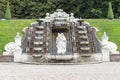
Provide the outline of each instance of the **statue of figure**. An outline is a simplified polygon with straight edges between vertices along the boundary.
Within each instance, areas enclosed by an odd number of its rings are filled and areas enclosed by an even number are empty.
[[[106,33],[105,31],[102,37],[102,44],[106,44],[108,41],[108,37]]]
[[[117,50],[117,45],[114,43],[110,41],[108,41],[108,37],[106,33],[105,31],[102,37],[102,47],[105,48],[110,49],[108,50],[112,53],[119,53]]]
[[[57,54],[65,54],[66,50],[67,41],[63,33],[58,33],[58,35],[56,39],[56,46],[58,50],[57,49]]]

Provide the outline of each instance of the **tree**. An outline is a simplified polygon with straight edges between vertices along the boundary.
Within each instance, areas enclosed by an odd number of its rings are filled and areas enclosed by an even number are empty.
[[[7,4],[5,16],[6,19],[11,19],[11,13],[10,9],[9,2]]]
[[[89,18],[105,18],[109,16],[105,14],[108,14],[108,2],[112,1],[112,6],[110,7],[113,7],[114,13],[114,18],[118,18],[120,15],[120,6],[119,8],[120,4],[119,5],[120,1],[120,0],[0,0],[0,10],[5,13],[6,11],[6,5],[9,1],[10,5],[10,6],[12,14],[12,18],[16,18],[21,19],[19,18],[29,19],[33,18],[35,19],[40,17],[44,17],[47,12],[52,13],[58,8],[60,8],[64,10],[65,12],[70,13],[74,13],[75,18],[76,17]]]
[[[4,18],[4,12],[0,11],[0,19]]]
[[[114,14],[113,13],[112,6],[111,2],[109,2],[108,13],[108,19],[114,19]]]

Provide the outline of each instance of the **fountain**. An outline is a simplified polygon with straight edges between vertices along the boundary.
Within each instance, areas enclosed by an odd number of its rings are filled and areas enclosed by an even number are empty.
[[[87,23],[86,24],[82,18],[75,18],[73,13],[70,14],[70,15],[65,12],[61,9],[57,9],[53,14],[46,13],[46,16],[47,17],[38,19],[37,22],[33,22],[30,26],[24,29],[24,38],[22,42],[22,53],[27,55],[28,56],[26,60],[40,63],[78,63],[85,62],[100,61],[100,59],[98,60],[97,61],[96,56],[100,55],[101,57],[101,45],[96,35],[96,30]]]

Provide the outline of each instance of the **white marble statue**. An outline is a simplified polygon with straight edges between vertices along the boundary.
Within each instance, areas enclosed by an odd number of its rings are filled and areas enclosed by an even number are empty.
[[[115,43],[111,42],[108,40],[109,38],[106,33],[105,31],[102,37],[102,43],[101,41],[102,45],[102,61],[110,61],[110,54],[118,54],[119,52],[117,50],[117,45]]]
[[[117,45],[115,43],[108,41],[108,37],[109,38],[106,34],[106,33],[105,31],[102,37],[102,47],[105,48],[109,49],[109,52],[114,53],[118,53],[117,50]]]
[[[108,43],[108,37],[106,33],[107,32],[104,32],[102,38],[102,44],[104,45]]]
[[[6,44],[4,48],[5,50],[5,52],[3,52],[3,55],[13,55],[13,53],[15,49],[16,46],[14,42],[10,42]]]
[[[15,44],[19,46],[21,46],[21,39],[22,39],[20,35],[19,36],[19,32],[17,32],[17,34],[14,39],[15,40]]]
[[[67,41],[63,33],[58,33],[58,35],[56,39],[56,44],[57,50],[57,54],[65,54],[66,50]]]
[[[16,47],[20,47],[21,45],[21,37],[17,31],[17,34],[14,39],[16,41],[14,42],[10,42],[6,44],[4,48],[5,50],[5,52],[3,52],[3,55],[14,55],[14,54]]]

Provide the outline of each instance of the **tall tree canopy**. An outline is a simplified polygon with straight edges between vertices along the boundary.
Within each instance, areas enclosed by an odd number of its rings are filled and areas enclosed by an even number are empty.
[[[113,10],[115,18],[118,18],[120,15],[120,1],[118,0],[0,0],[0,11],[3,11],[5,14],[6,5],[8,1],[10,3],[10,7],[12,14],[13,17],[16,18],[27,18],[25,19],[33,18],[37,18],[45,16],[45,15],[47,12],[51,13],[55,11],[58,8],[65,9],[63,10],[69,13],[75,13],[75,17],[92,18],[107,18],[108,6],[108,2],[111,1],[112,3]]]

